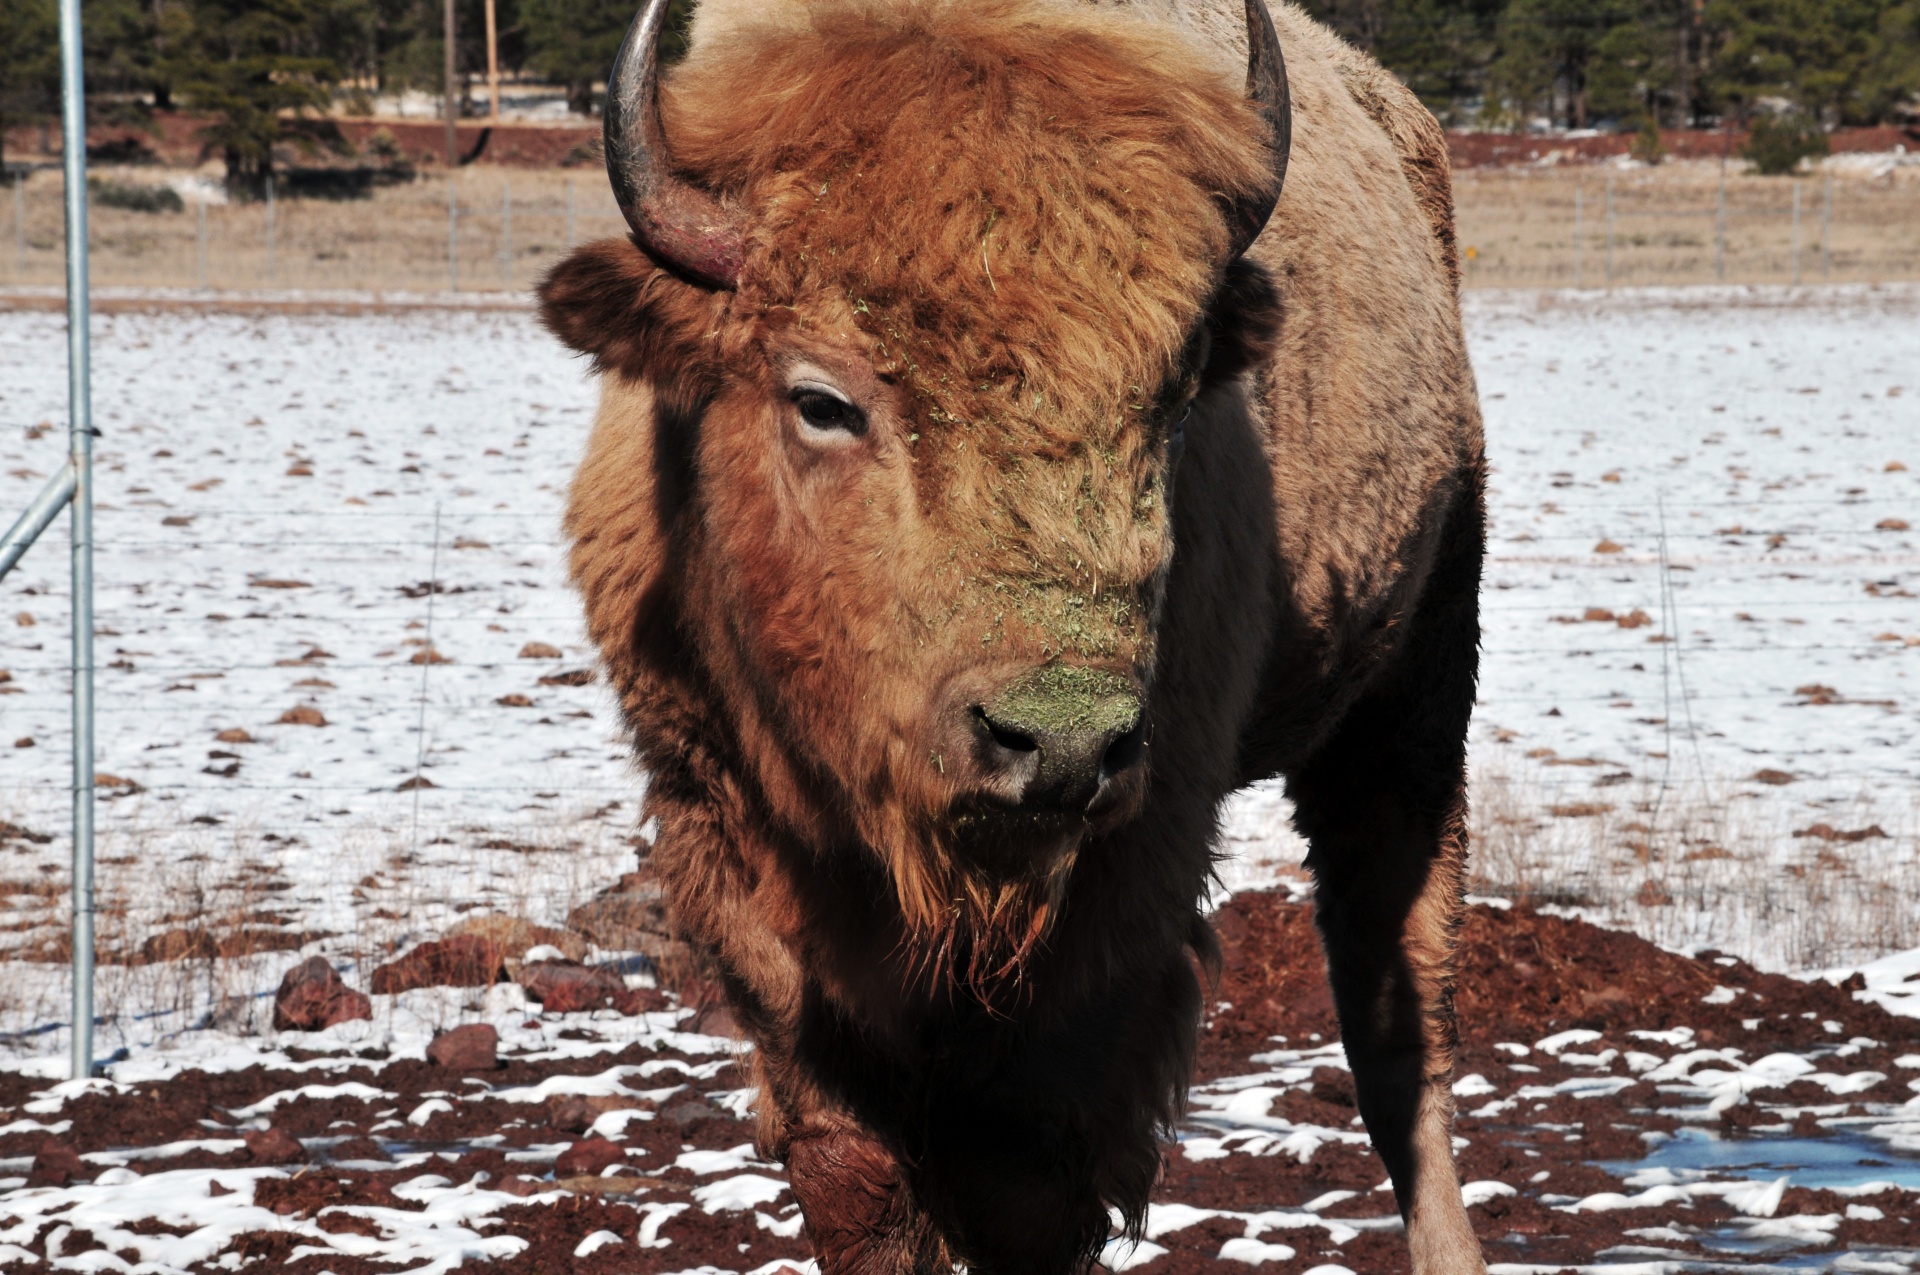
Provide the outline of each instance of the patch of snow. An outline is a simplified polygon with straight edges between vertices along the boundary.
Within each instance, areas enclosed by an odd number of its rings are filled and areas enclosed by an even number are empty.
[[[621,1236],[609,1230],[597,1230],[582,1239],[573,1252],[574,1258],[584,1258],[605,1247],[623,1243]]]
[[[778,1200],[788,1189],[785,1181],[756,1174],[740,1174],[694,1189],[692,1197],[708,1214],[726,1211],[746,1211]]]
[[[1256,1266],[1267,1261],[1289,1261],[1295,1256],[1295,1250],[1291,1246],[1242,1237],[1236,1237],[1225,1240],[1217,1255],[1217,1260],[1240,1262]]]

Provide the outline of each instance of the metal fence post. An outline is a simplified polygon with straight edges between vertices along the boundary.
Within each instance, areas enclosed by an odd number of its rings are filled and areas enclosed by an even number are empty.
[[[197,285],[200,290],[207,290],[207,254],[208,250],[207,207],[206,201],[203,197],[197,204]]]
[[[1715,276],[1717,281],[1724,281],[1725,275],[1726,221],[1726,188],[1724,172],[1719,185],[1716,217]]]
[[[457,247],[457,194],[453,177],[450,171],[448,183],[447,224],[447,246],[448,288],[450,292],[458,292]]]
[[[1833,181],[1831,171],[1825,173],[1823,215],[1821,239],[1822,269],[1823,279],[1831,279],[1831,248],[1833,201]]]
[[[1615,221],[1614,179],[1609,175],[1606,192],[1606,257],[1605,276],[1608,287],[1612,286],[1614,274]]]
[[[275,193],[273,176],[269,173],[266,182],[266,238],[267,260],[267,280],[269,288],[274,286],[276,280],[275,245]]]
[[[85,107],[80,0],[60,0],[59,17],[62,82],[63,163],[65,182],[66,271],[69,371],[69,460],[75,483],[71,504],[73,795],[72,890],[72,994],[71,1065],[74,1078],[91,1076],[93,1060],[94,982],[94,753],[92,559],[92,428],[90,416],[90,322]]]
[[[1801,261],[1802,259],[1801,182],[1796,178],[1792,185],[1792,269],[1794,286],[1799,287],[1802,281]]]
[[[1574,213],[1574,285],[1576,290],[1583,289],[1583,188],[1576,185]]]
[[[575,245],[575,218],[574,185],[570,177],[565,180],[566,205],[565,240],[567,248],[570,252]]]
[[[512,274],[512,205],[510,180],[503,179],[502,230],[502,246],[501,253],[504,290],[511,291],[513,285]]]
[[[26,261],[24,189],[25,172],[15,174],[14,187],[14,201],[16,240],[16,271],[17,281],[24,281]]]

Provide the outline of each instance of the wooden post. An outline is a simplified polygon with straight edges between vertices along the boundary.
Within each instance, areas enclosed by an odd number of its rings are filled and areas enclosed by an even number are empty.
[[[496,0],[485,0],[485,15],[490,103],[490,119],[494,124],[500,121],[500,91],[497,44]]]
[[[443,14],[444,74],[443,112],[445,123],[446,164],[450,173],[459,165],[457,124],[459,112],[459,95],[456,80],[456,52],[457,28],[455,0],[444,0]]]

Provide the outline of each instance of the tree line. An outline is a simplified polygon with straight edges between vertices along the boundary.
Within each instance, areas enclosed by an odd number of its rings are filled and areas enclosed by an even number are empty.
[[[1516,128],[1544,120],[1557,127],[1635,129],[1795,116],[1819,128],[1911,118],[1920,97],[1920,0],[1303,0],[1306,8],[1395,71],[1450,126]],[[303,114],[316,118],[332,105],[367,110],[373,94],[411,88],[441,92],[445,33],[441,0],[82,0],[91,119],[137,125],[166,110],[187,109],[211,117],[206,142],[227,159],[230,178],[243,184],[271,169],[273,151]],[[569,108],[584,115],[597,111],[596,88],[634,11],[636,0],[495,0],[502,70],[565,86]],[[56,117],[59,85],[55,0],[0,0],[0,127]],[[486,65],[484,0],[456,0],[455,59],[466,93]],[[694,0],[676,0],[678,31]]]
[[[1912,116],[1920,102],[1920,0],[1303,0],[1305,8],[1385,63],[1449,125],[1514,129],[1544,119],[1556,127],[1636,130],[1648,125],[1682,127],[1792,114],[1822,127],[1884,123]]]
[[[211,117],[204,140],[227,161],[230,180],[252,186],[271,168],[274,145],[290,139],[324,140],[326,129],[298,128],[302,116],[315,121],[336,105],[351,114],[370,112],[374,95],[412,89],[442,93],[446,33],[442,0],[82,0],[82,21],[90,121],[139,127],[161,112],[186,110]],[[595,91],[634,12],[636,0],[495,0],[498,57],[503,72],[565,86],[569,108],[585,116],[598,111]],[[57,119],[60,84],[56,0],[0,0],[0,128]],[[462,101],[471,109],[473,89],[487,67],[485,0],[455,0],[454,51]],[[674,31],[683,33],[693,0],[675,0]]]

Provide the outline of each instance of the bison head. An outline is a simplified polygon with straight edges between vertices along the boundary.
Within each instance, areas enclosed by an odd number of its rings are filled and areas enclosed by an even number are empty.
[[[1251,54],[1245,83],[1170,29],[1096,9],[1021,0],[793,6],[738,22],[710,21],[687,62],[656,92],[656,45],[668,4],[651,0],[624,44],[609,83],[607,167],[634,238],[589,245],[556,269],[541,290],[546,323],[606,376],[602,412],[572,494],[568,525],[590,620],[660,792],[691,794],[814,854],[883,868],[904,934],[986,976],[1015,966],[1044,929],[1087,838],[1138,813],[1147,789],[1158,617],[1174,546],[1168,494],[1185,435],[1241,402],[1235,380],[1270,342],[1277,308],[1266,276],[1241,257],[1276,203],[1289,135],[1285,83],[1275,32],[1260,0],[1247,0]]]

